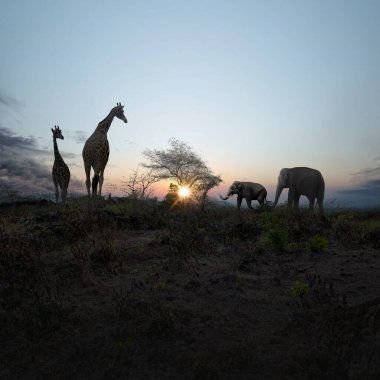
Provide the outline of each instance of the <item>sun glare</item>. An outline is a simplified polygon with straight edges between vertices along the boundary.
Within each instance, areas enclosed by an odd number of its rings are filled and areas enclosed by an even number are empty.
[[[187,198],[190,194],[190,189],[186,187],[181,187],[179,191],[179,196],[182,198]]]

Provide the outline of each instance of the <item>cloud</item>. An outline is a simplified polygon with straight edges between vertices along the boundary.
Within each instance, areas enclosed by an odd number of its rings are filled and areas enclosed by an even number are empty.
[[[350,202],[353,206],[360,207],[365,207],[380,206],[380,167],[376,167],[374,168],[366,168],[358,172],[352,173],[353,182],[355,183],[354,187],[350,189],[340,190],[338,193],[338,195],[350,200]]]
[[[380,178],[380,167],[375,167],[377,168],[370,168],[362,169],[361,171],[354,173],[350,174],[352,175],[354,180],[368,180],[374,178],[372,177]]]
[[[21,102],[13,98],[8,96],[0,95],[0,104],[1,104],[14,111],[18,112],[22,111],[20,110],[26,106]]]
[[[38,147],[37,140],[33,136],[25,137],[15,135],[9,128],[0,127],[0,158],[7,154],[12,154],[12,152],[18,154],[23,151],[25,151],[36,154],[42,155],[50,153],[46,150],[39,149]]]
[[[72,137],[76,143],[80,144],[85,143],[87,139],[89,136],[82,131],[80,130],[76,130],[78,131],[74,131],[74,135]]]

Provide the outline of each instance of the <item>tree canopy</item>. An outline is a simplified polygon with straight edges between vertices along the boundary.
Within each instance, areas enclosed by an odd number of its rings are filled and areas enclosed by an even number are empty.
[[[150,162],[142,165],[150,169],[155,176],[161,180],[173,180],[180,187],[188,187],[194,193],[203,194],[205,198],[208,191],[219,184],[222,180],[219,175],[215,175],[202,158],[187,144],[172,137],[169,141],[170,148],[166,150],[155,150],[147,149],[143,152],[143,156]]]

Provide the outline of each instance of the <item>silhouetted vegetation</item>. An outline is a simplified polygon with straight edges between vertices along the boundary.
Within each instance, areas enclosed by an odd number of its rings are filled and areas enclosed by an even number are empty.
[[[66,205],[43,201],[0,204],[0,378],[9,379],[244,379],[377,379],[380,371],[380,347],[378,336],[380,329],[380,245],[380,210],[326,212],[324,218],[302,209],[298,214],[283,208],[261,212],[231,208],[210,203],[203,211],[197,205],[178,203],[172,208],[165,202],[135,198],[105,199],[85,197],[67,200]]]
[[[220,175],[214,175],[212,171],[205,162],[193,149],[193,148],[184,142],[171,138],[169,141],[170,148],[166,150],[156,150],[146,149],[143,153],[144,157],[149,161],[142,165],[150,170],[149,174],[159,180],[172,180],[176,183],[172,184],[180,188],[184,187],[189,189],[193,198],[204,207],[207,200],[207,193],[213,188],[219,185],[222,181]]]

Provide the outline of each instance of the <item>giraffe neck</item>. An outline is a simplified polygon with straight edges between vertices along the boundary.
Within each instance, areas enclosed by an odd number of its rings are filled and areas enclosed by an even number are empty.
[[[55,161],[56,160],[63,161],[63,160],[59,152],[57,143],[56,139],[57,138],[53,136],[54,150]]]
[[[115,115],[114,115],[112,111],[111,111],[107,117],[102,121],[99,123],[97,128],[96,129],[96,130],[101,132],[107,134],[108,131],[113,120]]]

